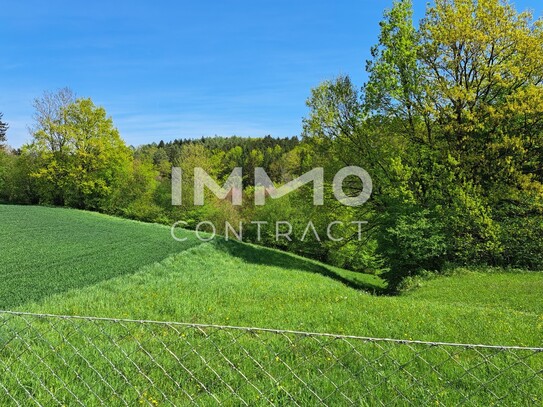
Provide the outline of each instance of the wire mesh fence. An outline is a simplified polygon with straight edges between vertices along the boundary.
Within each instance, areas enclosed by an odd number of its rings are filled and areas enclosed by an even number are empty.
[[[181,405],[363,405],[472,405],[479,406],[502,405],[543,405],[543,348],[507,347],[421,342],[238,327],[35,314],[0,311],[0,405],[82,405],[86,406]]]

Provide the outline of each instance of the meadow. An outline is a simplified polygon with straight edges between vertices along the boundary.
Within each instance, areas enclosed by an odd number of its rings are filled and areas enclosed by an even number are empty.
[[[493,269],[457,269],[448,275],[421,282],[419,287],[397,296],[384,295],[385,282],[377,276],[352,272],[275,250],[224,240],[202,243],[192,237],[182,243],[173,240],[167,227],[130,221],[77,210],[38,207],[0,206],[2,242],[0,308],[40,313],[256,327],[400,339],[538,347],[543,346],[543,273]],[[212,362],[214,370],[222,373],[247,401],[262,396],[213,354],[232,346],[232,336],[222,331],[213,334],[210,339],[196,330],[172,330],[159,326],[127,328],[89,323],[75,326],[61,320],[52,331],[46,320],[30,322],[34,333],[21,343],[7,341],[20,322],[15,319],[4,323],[0,331],[0,357],[23,374],[29,366],[39,365],[28,351],[29,347],[43,357],[63,379],[53,377],[45,371],[36,373],[62,401],[72,400],[61,384],[84,376],[100,395],[97,399],[81,383],[72,390],[91,405],[101,398],[114,405],[121,400],[86,367],[86,359],[107,370],[107,364],[86,337],[109,349],[109,357],[122,371],[129,372],[131,367],[120,348],[137,357],[136,341],[127,340],[127,334],[137,340],[183,383],[192,395],[203,391],[186,373],[177,370],[163,347],[164,342],[177,354],[185,354],[187,364],[199,365],[196,356],[188,350],[187,340]],[[280,375],[282,367],[274,358],[290,358],[291,363],[303,361],[308,380],[321,390],[331,386],[325,377],[344,383],[343,372],[331,369],[327,376],[317,375],[311,368],[322,363],[319,343],[300,339],[297,350],[283,337],[240,335],[230,356],[247,372],[252,373],[259,389],[269,389],[272,383],[260,374],[251,360],[241,357],[246,348],[271,371]],[[391,388],[413,391],[412,384],[403,380],[396,366],[384,363],[377,369],[389,378],[385,387],[369,369],[371,363],[352,356],[352,346],[337,342],[325,344],[359,375],[344,387],[362,405],[378,400],[397,400]],[[281,388],[272,388],[263,402],[287,400],[285,394],[297,394],[302,403],[316,402],[311,394],[306,394],[294,377],[287,375]],[[437,401],[427,395],[440,394],[441,383],[434,380],[428,367],[418,363],[410,367],[418,378],[425,378],[426,394],[412,394],[413,399],[425,404]],[[359,343],[357,350],[371,362],[381,352],[396,360],[411,360],[412,349],[397,347],[386,350]],[[68,346],[62,336],[63,329],[83,356],[73,358],[74,370],[66,370],[55,356]],[[154,393],[150,399],[160,404],[169,400],[183,405],[190,399],[174,390],[174,382],[165,383],[161,394]],[[491,379],[494,392],[505,391],[515,378],[482,368],[479,379]],[[478,356],[467,352],[460,356],[460,363],[441,365],[444,375],[461,375],[462,362]],[[204,369],[200,381],[210,387],[217,386],[219,400],[228,400],[211,372]],[[135,396],[119,376],[112,380],[116,390],[132,400]],[[26,372],[27,384],[37,399],[54,402],[46,391],[35,389]],[[435,348],[424,353],[426,360],[443,363],[443,353]],[[164,380],[163,371],[143,360],[157,384]],[[357,380],[377,386],[371,394],[357,394]],[[458,403],[458,394],[449,390],[435,403]],[[464,390],[475,385],[468,375],[453,384]],[[528,393],[541,400],[542,386],[526,389]],[[12,376],[3,375],[2,383],[18,387]],[[122,338],[121,347],[111,348],[111,337]],[[533,369],[542,369],[540,358],[528,362]],[[145,386],[135,375],[132,380],[143,393]],[[342,404],[331,387],[331,403]],[[494,366],[509,366],[507,359],[494,361]],[[481,406],[490,401],[486,396],[473,403]],[[205,404],[213,401],[206,392],[200,399]],[[511,402],[526,403],[514,397]]]

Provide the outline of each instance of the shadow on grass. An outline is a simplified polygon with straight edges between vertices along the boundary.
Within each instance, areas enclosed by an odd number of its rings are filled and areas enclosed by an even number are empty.
[[[312,260],[300,257],[289,253],[254,245],[245,244],[235,241],[227,241],[218,239],[213,242],[218,248],[228,253],[232,256],[239,258],[249,263],[261,265],[274,266],[289,269],[301,270],[306,272],[317,273],[337,281],[349,287],[358,290],[362,290],[377,295],[381,295],[386,293],[386,288],[370,281],[361,281],[355,278],[350,278],[339,274],[330,267]],[[349,274],[365,276],[365,274],[353,272]]]

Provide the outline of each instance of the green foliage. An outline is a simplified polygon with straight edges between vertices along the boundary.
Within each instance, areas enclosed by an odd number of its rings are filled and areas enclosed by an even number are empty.
[[[166,223],[165,211],[166,205],[160,207],[155,198],[161,184],[158,180],[159,174],[151,162],[138,159],[134,159],[131,163],[133,167],[127,172],[123,173],[123,179],[118,179],[118,186],[109,198],[107,202],[106,212],[114,214],[118,214],[128,218],[144,221]]]
[[[445,261],[461,264],[516,265],[536,269],[542,268],[541,221],[543,210],[543,142],[543,23],[528,13],[518,13],[509,2],[497,0],[439,0],[428,6],[424,19],[418,24],[413,23],[412,0],[396,0],[384,14],[377,45],[371,49],[371,60],[367,62],[368,80],[360,92],[348,76],[340,76],[316,86],[307,102],[310,111],[303,123],[303,139],[220,137],[172,141],[127,148],[103,109],[94,105],[90,99],[77,99],[68,88],[45,94],[34,103],[37,112],[32,141],[19,156],[5,152],[0,159],[0,198],[11,202],[52,204],[96,210],[140,220],[167,223],[186,220],[191,228],[202,220],[213,221],[222,235],[225,223],[245,223],[244,237],[258,243],[304,255],[353,270],[387,275],[393,286],[402,278],[425,270],[440,271]],[[328,190],[335,173],[344,166],[361,166],[371,175],[374,187],[371,199],[360,208],[342,207],[329,194],[323,207],[313,207],[307,187],[260,208],[252,205],[255,167],[263,167],[278,186],[292,180],[314,167],[323,167]],[[207,191],[205,206],[193,206],[193,168],[202,167],[220,183],[224,183],[234,167],[243,167],[243,206],[231,207],[229,197],[221,201]],[[302,237],[310,221],[323,241],[315,239],[311,229],[304,240],[280,241],[275,238],[275,221],[288,221],[293,225],[293,236]],[[326,238],[327,225],[334,221],[368,221],[361,229],[362,240],[347,225],[336,227],[345,239],[337,242]],[[171,167],[183,168],[183,205],[171,206]],[[361,193],[362,184],[348,179],[344,186],[348,196]],[[259,243],[253,221],[267,221],[269,225]]]
[[[405,294],[415,290],[420,289],[425,286],[427,282],[436,278],[437,278],[435,271],[429,271],[422,269],[424,270],[418,270],[415,274],[406,276],[400,280],[394,288],[395,293]]]
[[[419,35],[413,25],[412,17],[413,13],[411,0],[394,1],[393,8],[384,12],[384,18],[380,24],[379,44],[371,49],[372,60],[368,61],[366,69],[371,77],[364,87],[365,108],[387,115],[399,117],[406,119],[405,127],[409,127],[409,131],[414,132],[417,125],[414,111],[414,106],[423,86],[422,77],[417,60],[419,45],[418,41]]]
[[[543,212],[539,209],[534,209],[534,205],[524,202],[510,201],[502,207],[499,214],[501,227],[500,234],[500,238],[503,248],[501,255],[500,264],[516,267],[527,268],[533,270],[543,270]],[[533,200],[529,196],[525,196],[523,200]],[[531,207],[531,212],[526,209]]]
[[[315,137],[321,141],[342,139],[351,137],[356,132],[357,128],[360,124],[360,104],[358,100],[358,94],[348,76],[341,76],[332,81],[326,81],[313,90],[311,95],[306,104],[311,110],[308,118],[304,119],[304,135],[307,137]]]
[[[6,181],[9,176],[11,168],[11,161],[9,156],[4,151],[0,149],[0,199],[6,200]]]
[[[63,107],[60,113],[61,120],[49,124],[49,130],[43,129],[36,131],[32,143],[26,147],[27,154],[37,154],[39,166],[33,174],[47,203],[63,203],[69,206],[80,208],[103,209],[113,190],[120,187],[118,182],[129,169],[131,155],[103,108],[95,106],[90,99],[79,99],[75,102]],[[55,134],[62,137],[61,145],[58,150],[51,147],[51,141]]]
[[[1,113],[0,111],[0,150],[2,150],[5,146],[7,130],[8,130],[9,126],[8,124],[2,121],[3,115],[2,111]]]
[[[363,88],[361,102],[347,76],[324,82],[314,90],[308,102],[311,111],[304,123],[305,141],[314,147],[316,154],[326,156],[325,167],[332,169],[345,165],[357,165],[366,168],[372,176],[376,188],[371,199],[356,216],[372,219],[374,225],[367,227],[368,239],[378,241],[377,251],[391,270],[387,275],[393,285],[405,276],[424,270],[440,271],[445,261],[467,264],[515,264],[536,268],[540,267],[539,223],[543,198],[542,157],[543,135],[541,101],[543,97],[541,50],[543,46],[543,24],[529,13],[518,13],[509,3],[498,0],[440,0],[429,6],[425,17],[418,26],[414,26],[411,0],[398,0],[385,12],[378,43],[372,50],[372,58],[367,64],[369,79]],[[504,215],[503,208],[511,200],[519,206],[512,215]]]
[[[35,204],[39,202],[39,198],[36,189],[35,180],[29,175],[35,170],[35,160],[32,156],[20,155],[0,151],[0,200],[25,204],[31,203]]]
[[[379,239],[379,252],[387,259],[392,271],[388,279],[392,289],[403,277],[416,274],[424,270],[441,271],[446,259],[448,247],[444,224],[436,214],[426,210],[412,210],[412,211],[391,216],[386,231]]]
[[[190,232],[184,245],[171,239],[168,228],[115,219],[91,213],[31,207],[0,207],[0,220],[8,239],[0,266],[0,308],[30,303],[36,311],[263,326],[389,337],[415,336],[419,339],[534,345],[541,339],[540,274],[494,272],[487,274],[461,271],[437,280],[434,275],[444,272],[446,264],[493,265],[543,270],[543,22],[501,0],[435,0],[418,26],[414,25],[411,0],[397,0],[384,15],[378,42],[367,65],[369,79],[360,92],[346,75],[317,86],[306,103],[311,111],[303,123],[303,138],[211,138],[173,141],[128,148],[104,110],[89,99],[77,99],[68,88],[37,98],[33,140],[19,154],[4,148],[6,126],[0,113],[0,200],[9,202],[51,204],[96,210],[150,222],[186,221],[191,228],[202,220],[211,221],[223,235],[226,221],[236,227],[244,221],[243,237],[261,245],[301,254],[342,268],[326,265],[268,249],[222,241],[201,245]],[[357,209],[339,205],[327,191],[324,206],[312,206],[310,188],[303,188],[263,206],[253,206],[254,167],[263,167],[277,185],[288,182],[316,166],[324,167],[326,190],[337,170],[350,164],[365,168],[372,176],[374,188],[371,200]],[[235,167],[243,167],[244,204],[237,208],[207,192],[205,206],[193,206],[193,168],[202,167],[221,184]],[[171,166],[181,167],[183,174],[183,205],[171,206]],[[293,240],[276,239],[275,221],[290,221]],[[365,291],[383,292],[386,283],[371,272],[388,280],[387,290],[404,294],[396,297],[370,296]],[[348,195],[361,192],[361,183],[348,181],[344,187]],[[331,221],[344,221],[333,229],[339,241],[325,238]],[[359,232],[348,225],[352,221],[368,221]],[[257,239],[257,226],[250,221],[267,222]],[[148,265],[191,247],[159,264]]]
[[[484,195],[470,184],[460,184],[449,189],[452,193],[449,207],[443,208],[442,218],[447,222],[448,242],[452,250],[451,259],[462,264],[496,264],[501,254],[503,244],[500,240],[501,226],[493,217],[491,207],[485,202]]]

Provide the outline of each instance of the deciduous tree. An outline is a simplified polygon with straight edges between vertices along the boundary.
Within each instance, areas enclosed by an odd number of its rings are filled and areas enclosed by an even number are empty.
[[[33,133],[33,141],[26,149],[27,153],[37,155],[39,168],[32,174],[40,183],[44,192],[43,196],[52,198],[54,204],[62,204],[82,208],[101,208],[114,189],[120,187],[119,182],[126,178],[125,174],[130,171],[132,156],[121,137],[103,108],[95,106],[90,99],[77,99],[76,101],[60,108],[60,112],[51,112],[52,120],[47,119],[44,126],[40,125],[39,129]]]
[[[0,149],[4,148],[6,140],[6,136],[8,128],[9,128],[8,124],[2,121],[3,115],[4,114],[0,112]]]

